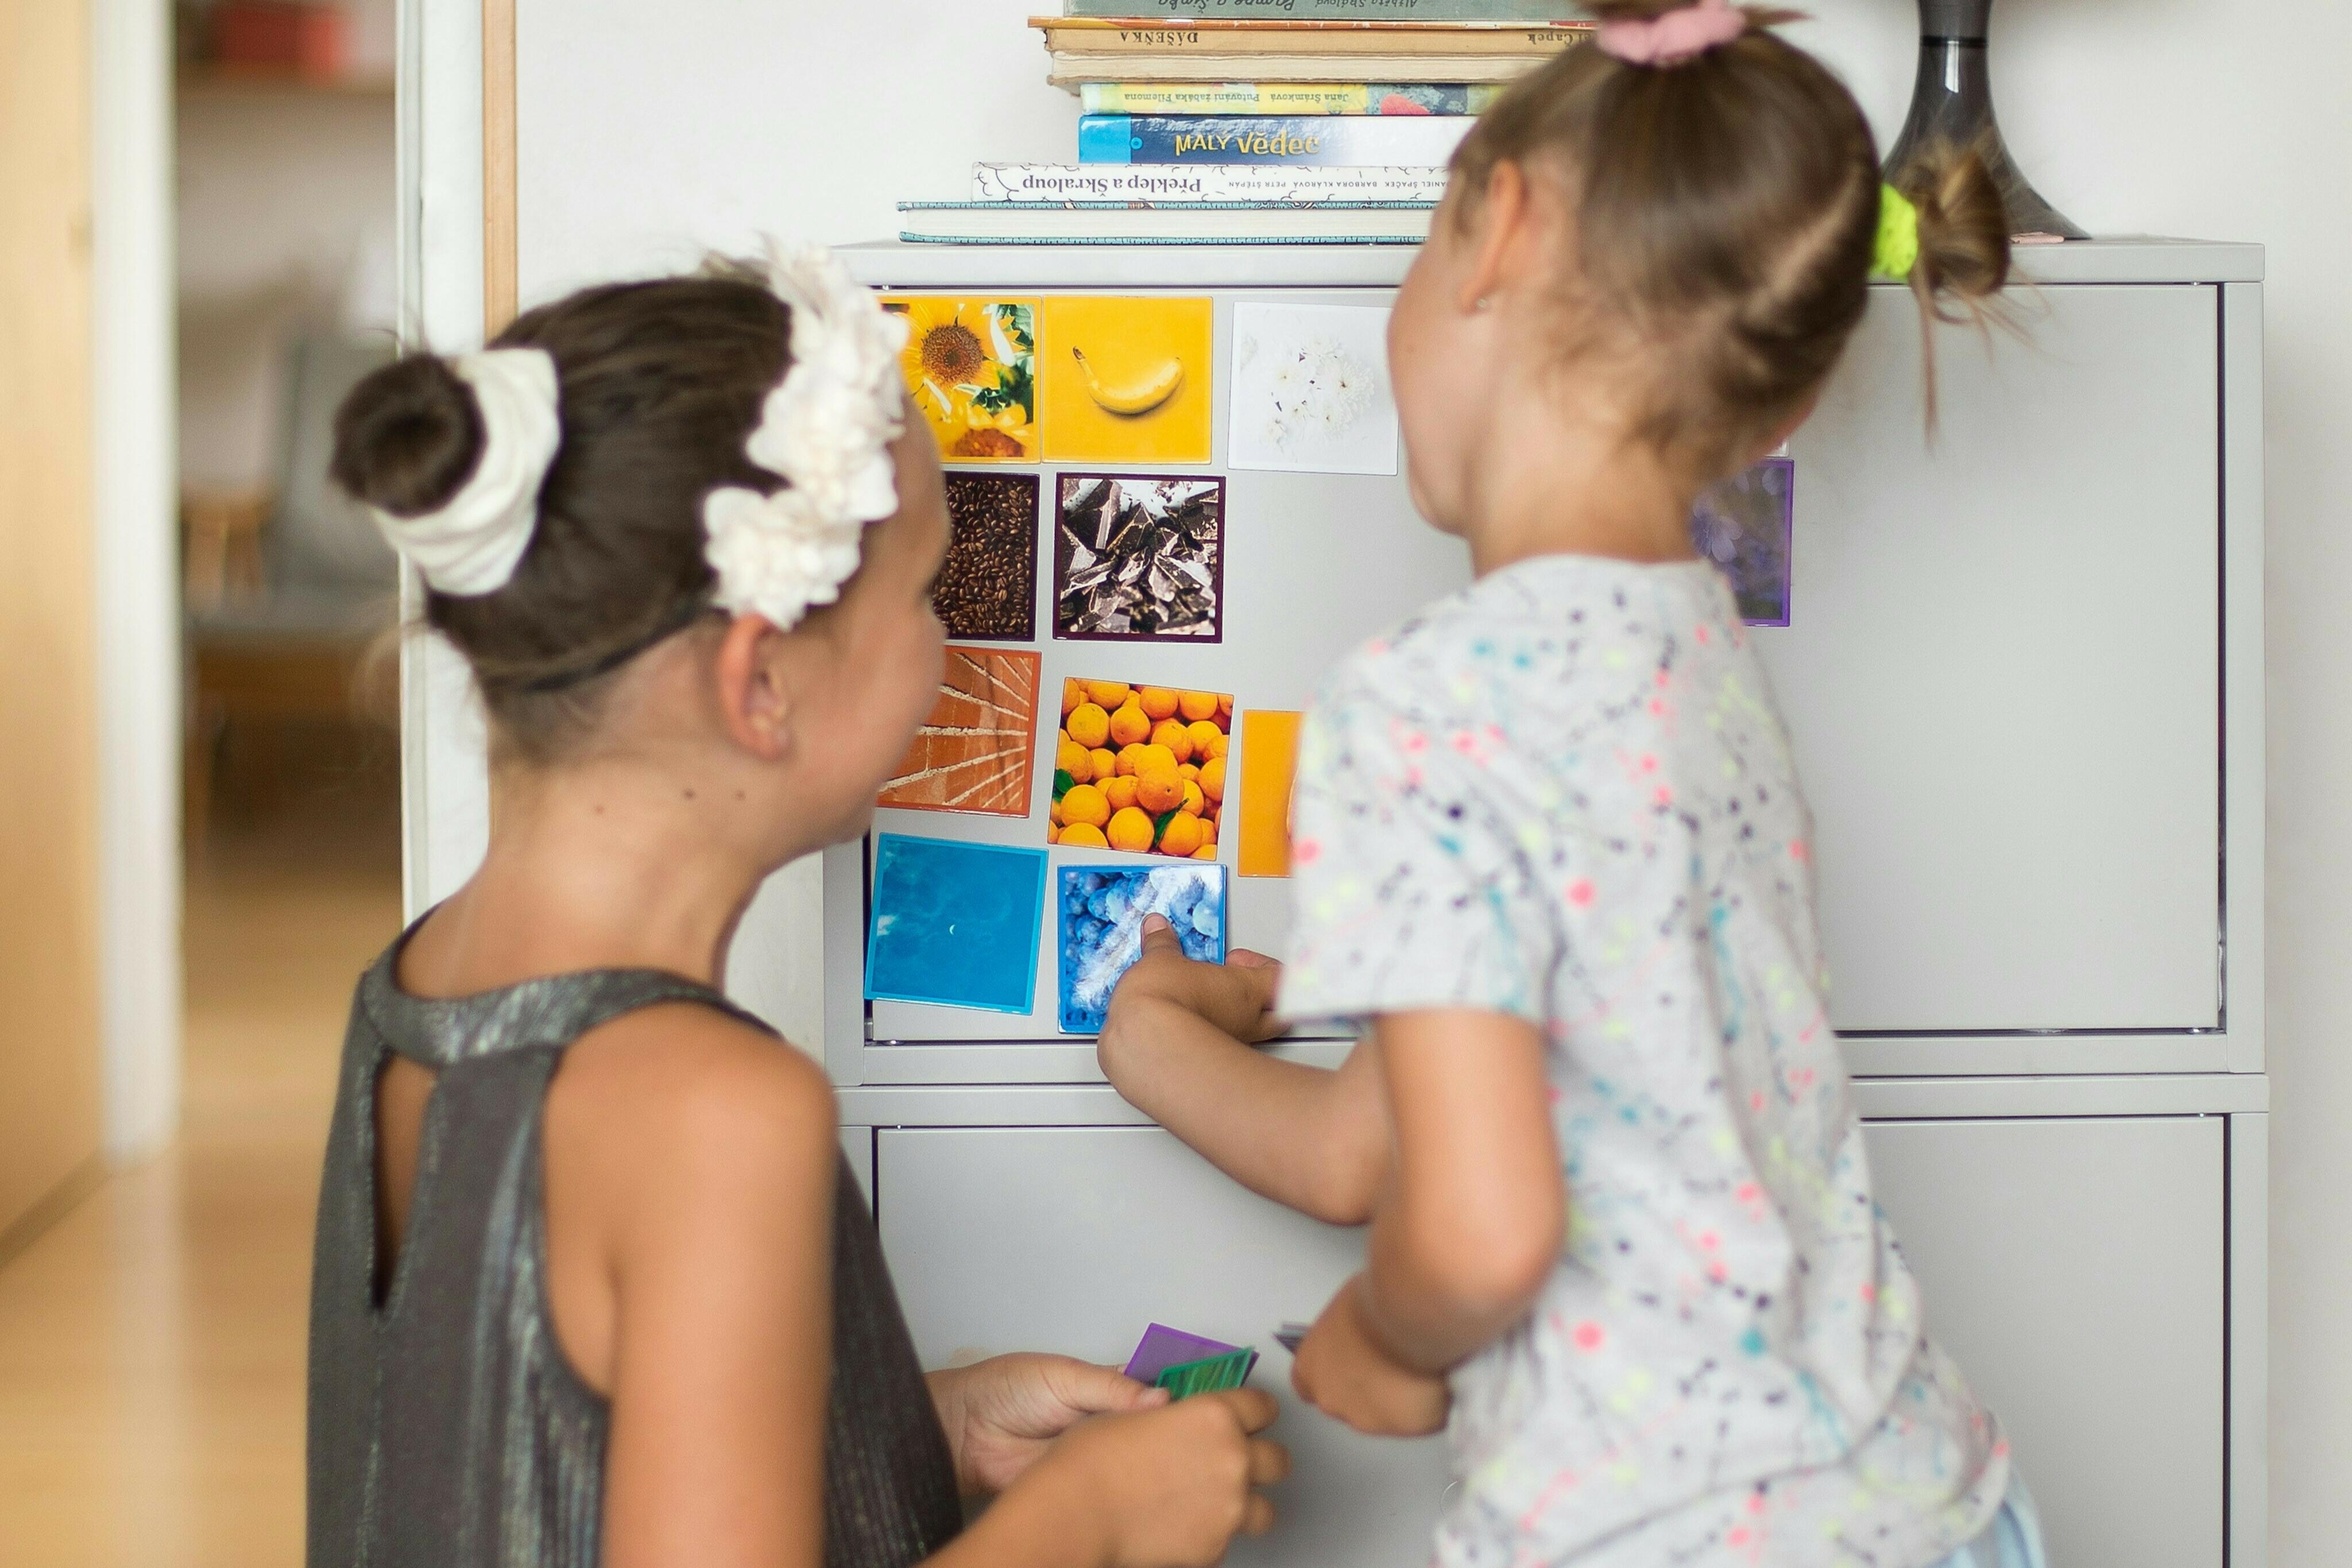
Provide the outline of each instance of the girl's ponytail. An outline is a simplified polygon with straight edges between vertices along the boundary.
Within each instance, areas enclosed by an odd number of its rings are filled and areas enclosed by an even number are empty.
[[[1931,148],[1906,171],[1901,190],[1917,209],[1918,257],[1909,280],[1925,310],[1946,322],[1982,321],[1990,304],[2009,281],[2011,259],[2011,228],[2000,192],[1984,160],[1974,149],[1946,144]]]
[[[1937,428],[1938,407],[1933,329],[1938,322],[1987,327],[2002,319],[1997,300],[2011,274],[2011,230],[2000,190],[1985,161],[1975,149],[1945,143],[1931,146],[1904,172],[1903,189],[1889,185],[1884,202],[1907,201],[1916,213],[1916,258],[1906,277],[1920,307],[1926,420],[1931,434]]]

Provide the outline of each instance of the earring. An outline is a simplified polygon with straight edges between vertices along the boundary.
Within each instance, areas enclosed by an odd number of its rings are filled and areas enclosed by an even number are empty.
[[[1475,302],[1474,308],[1476,311],[1485,312],[1491,307],[1491,298],[1486,296],[1481,296]]]

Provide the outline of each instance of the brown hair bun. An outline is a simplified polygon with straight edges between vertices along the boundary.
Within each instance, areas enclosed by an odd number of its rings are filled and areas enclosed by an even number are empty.
[[[436,355],[415,352],[370,374],[352,390],[337,413],[330,475],[355,500],[397,516],[417,517],[446,506],[462,487],[479,462],[487,436],[474,392]]]

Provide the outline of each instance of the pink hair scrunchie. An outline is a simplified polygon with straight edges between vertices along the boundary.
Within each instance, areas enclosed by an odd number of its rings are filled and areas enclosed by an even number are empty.
[[[1603,53],[1624,63],[1639,67],[1665,68],[1683,65],[1744,36],[1749,26],[1747,16],[1725,0],[1694,0],[1694,3],[1645,20],[1608,20],[1600,24],[1593,43]]]

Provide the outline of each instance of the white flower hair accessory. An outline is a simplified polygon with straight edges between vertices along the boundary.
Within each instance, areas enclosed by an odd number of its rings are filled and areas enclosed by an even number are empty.
[[[759,613],[782,631],[796,625],[812,607],[833,602],[860,562],[863,528],[895,513],[898,506],[891,444],[903,433],[903,392],[898,363],[908,332],[905,319],[885,311],[873,293],[857,284],[826,246],[770,245],[769,286],[791,309],[791,367],[764,402],[761,422],[745,442],[748,457],[788,482],[771,495],[738,486],[716,488],[704,499],[705,557],[718,577],[715,603],[730,612]]]
[[[561,443],[557,372],[551,355],[537,348],[515,348],[457,356],[446,361],[450,370],[471,388],[481,419],[484,444],[472,473],[456,495],[436,511],[413,517],[369,507],[378,528],[394,549],[407,555],[434,591],[455,596],[480,596],[495,591],[509,581],[536,528],[539,494]]]

